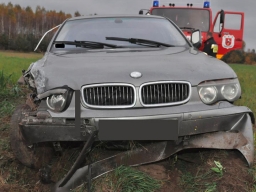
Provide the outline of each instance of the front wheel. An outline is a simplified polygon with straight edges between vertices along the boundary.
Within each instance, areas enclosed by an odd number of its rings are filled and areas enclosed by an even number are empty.
[[[50,161],[53,155],[53,149],[49,146],[46,144],[41,143],[36,145],[34,145],[29,147],[26,143],[25,139],[24,139],[20,129],[19,124],[24,116],[24,112],[27,112],[31,110],[29,106],[27,105],[21,105],[16,108],[12,116],[10,126],[10,133],[9,133],[11,148],[13,152],[15,157],[24,165],[28,167],[38,169],[48,164]]]

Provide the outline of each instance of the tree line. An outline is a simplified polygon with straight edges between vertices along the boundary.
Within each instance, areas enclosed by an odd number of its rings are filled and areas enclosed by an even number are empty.
[[[72,17],[72,15],[68,13],[61,11],[57,12],[54,10],[47,10],[43,7],[37,6],[34,12],[30,6],[22,7],[17,4],[13,5],[11,2],[7,4],[0,4],[0,49],[22,51],[26,51],[24,52],[32,51],[36,46],[38,42],[45,32],[54,27],[60,24],[68,18]],[[52,32],[51,34],[47,35],[40,47],[43,52],[46,48],[53,34]],[[73,16],[80,16],[80,14],[77,10]]]

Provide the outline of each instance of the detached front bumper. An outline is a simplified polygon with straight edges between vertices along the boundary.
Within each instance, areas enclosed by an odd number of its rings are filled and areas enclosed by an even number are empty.
[[[238,119],[228,131],[220,131],[208,133],[192,135],[186,138],[183,138],[180,142],[174,141],[166,141],[154,142],[133,150],[121,153],[79,168],[77,163],[75,163],[65,178],[56,183],[53,189],[54,192],[64,191],[69,191],[84,183],[90,183],[90,180],[98,177],[113,170],[114,169],[122,165],[129,166],[139,166],[139,165],[151,163],[163,160],[184,149],[195,148],[204,148],[227,149],[236,149],[240,151],[248,162],[249,166],[252,166],[254,154],[253,134],[251,118],[248,113],[244,113],[237,117]],[[234,116],[231,115],[231,119],[228,115],[226,120],[233,120]],[[93,132],[90,138],[93,137],[95,132]],[[83,153],[81,151],[80,157],[82,157]],[[86,145],[83,150],[85,152]],[[76,162],[79,162],[80,158]],[[91,140],[89,139],[87,143]]]
[[[143,120],[148,121],[156,121],[161,122],[161,120],[177,121],[177,124],[170,124],[169,129],[172,130],[177,130],[177,136],[180,137],[195,135],[212,132],[223,131],[229,131],[233,132],[242,130],[245,125],[241,125],[239,124],[247,113],[250,117],[251,121],[254,125],[254,118],[253,114],[249,108],[241,106],[233,106],[229,107],[200,111],[191,111],[180,113],[160,115],[153,115],[130,117],[109,117],[105,118],[97,117],[92,117],[88,118],[83,116],[78,118],[78,126],[76,118],[54,118],[46,111],[40,111],[36,114],[28,113],[22,121],[21,120],[20,127],[24,137],[28,143],[35,143],[57,141],[87,141],[89,132],[105,128],[100,125],[100,121],[110,121],[114,122],[117,121],[124,122],[124,124],[120,124],[119,130],[122,130],[125,125],[125,122],[134,121],[143,122]],[[151,128],[161,132],[161,125],[156,125],[155,128],[151,126]],[[149,140],[174,140],[166,138],[152,139]],[[139,140],[134,134],[134,138],[129,138],[129,140]],[[143,133],[147,135],[147,132]],[[123,140],[121,137],[119,140]]]
[[[192,148],[234,149],[240,150],[250,166],[253,164],[254,151],[253,132],[252,123],[254,123],[254,116],[250,109],[246,107],[227,105],[221,105],[217,108],[213,107],[207,110],[199,110],[193,111],[194,108],[188,105],[187,110],[181,113],[173,113],[161,115],[152,115],[130,116],[126,117],[118,116],[104,118],[100,117],[91,117],[85,116],[82,112],[78,101],[75,112],[75,118],[54,118],[45,111],[38,111],[37,114],[27,114],[20,124],[21,131],[26,141],[30,143],[66,141],[87,141],[78,158],[66,176],[54,186],[53,191],[57,192],[60,191],[64,192],[69,191],[86,182],[90,182],[91,180],[111,171],[117,167],[122,165],[129,166],[137,166],[159,161],[167,158],[181,150]],[[81,165],[85,158],[85,155],[89,152],[93,142],[102,138],[116,140],[123,140],[127,139],[134,140],[148,140],[157,140],[159,141],[145,144],[141,147],[109,157],[100,161],[81,167]],[[136,122],[145,123],[146,127],[137,126]],[[109,125],[100,123],[105,121],[110,123]],[[126,137],[131,129],[132,134]],[[79,97],[75,100],[79,101]],[[147,122],[155,122],[151,124]],[[157,134],[163,132],[165,134]],[[122,130],[127,133],[122,133]]]
[[[189,112],[174,114],[132,117],[104,118],[92,118],[78,117],[79,122],[77,126],[77,119],[53,118],[48,115],[42,116],[31,116],[27,115],[20,124],[21,131],[26,141],[30,144],[44,142],[73,141],[87,141],[91,133],[97,131],[98,133],[95,140],[123,140],[172,140],[177,144],[183,143],[183,148],[207,148],[230,149],[237,149],[243,153],[249,164],[252,162],[253,156],[253,134],[252,123],[254,123],[254,116],[249,108],[241,106],[233,106],[231,107],[227,107],[203,111]],[[128,137],[123,137],[128,134],[122,134],[122,130],[126,127],[126,132],[130,128],[124,123],[131,121],[146,122],[156,120],[159,122],[164,122],[165,129],[161,135],[163,129],[161,128],[162,124],[152,126],[147,131],[147,127],[144,127],[141,132],[138,127],[130,130],[134,132]],[[119,126],[114,129],[110,129],[106,127],[104,137],[100,138],[101,134],[105,128],[101,126],[100,121],[110,121],[115,122],[119,121]],[[170,127],[166,126],[170,121]],[[119,130],[119,134],[118,131],[114,132],[112,130]]]

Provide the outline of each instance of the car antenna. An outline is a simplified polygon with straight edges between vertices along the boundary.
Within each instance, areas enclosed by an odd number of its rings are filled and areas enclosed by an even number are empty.
[[[45,33],[42,37],[34,50],[35,51],[36,51],[38,47],[44,38],[48,33],[56,28],[57,28],[62,24],[60,24],[56,26],[46,32]]]

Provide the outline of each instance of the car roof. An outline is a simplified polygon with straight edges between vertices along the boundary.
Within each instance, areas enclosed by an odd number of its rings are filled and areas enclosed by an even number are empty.
[[[133,18],[131,17],[144,18],[159,18],[163,19],[164,17],[153,15],[141,15],[137,14],[127,15],[121,14],[123,15],[99,15],[85,16],[73,17],[68,19],[69,21],[72,20],[86,19],[97,18],[111,18],[116,17],[114,18],[123,17],[121,18],[125,17],[129,17]]]

